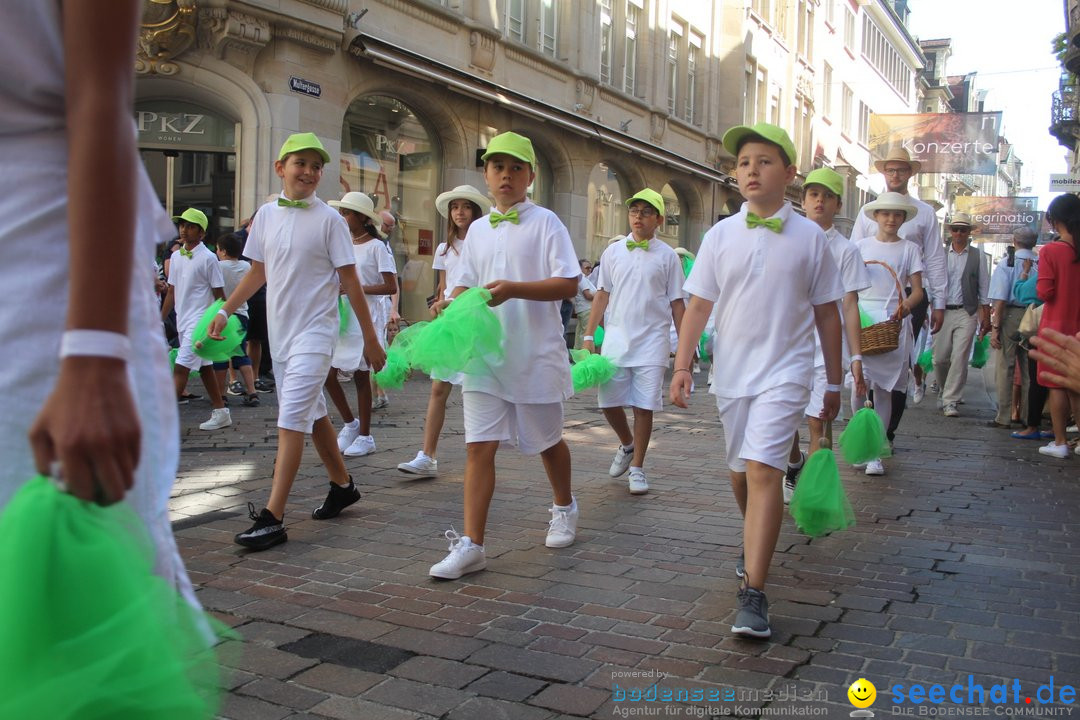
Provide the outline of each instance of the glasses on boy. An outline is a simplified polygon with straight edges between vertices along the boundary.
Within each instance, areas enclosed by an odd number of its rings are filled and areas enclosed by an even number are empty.
[[[649,218],[657,216],[659,212],[655,209],[650,207],[644,208],[633,208],[629,209],[628,214],[631,217],[639,217]]]

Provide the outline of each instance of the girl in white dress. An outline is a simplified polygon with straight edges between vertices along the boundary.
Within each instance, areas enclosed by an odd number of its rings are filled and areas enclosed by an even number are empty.
[[[898,305],[903,319],[898,348],[890,352],[877,355],[864,355],[863,370],[867,388],[873,392],[874,408],[887,427],[891,411],[891,391],[905,389],[908,381],[912,340],[910,313],[923,299],[922,278],[923,265],[920,248],[898,235],[899,227],[919,211],[905,196],[898,193],[886,192],[864,207],[865,215],[878,223],[878,230],[875,236],[858,239],[855,243],[866,262],[875,261],[886,264],[895,272],[901,287],[911,287],[911,294],[904,298],[897,288],[897,281],[887,269],[877,264],[867,264],[872,286],[858,294],[860,307],[878,323],[896,315]],[[884,468],[880,458],[866,464],[866,475],[883,475]],[[853,411],[862,407],[866,398],[853,394]]]

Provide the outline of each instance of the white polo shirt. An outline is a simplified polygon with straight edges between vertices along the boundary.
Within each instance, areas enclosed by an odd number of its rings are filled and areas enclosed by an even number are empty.
[[[281,207],[275,201],[262,205],[251,223],[245,256],[265,264],[267,283],[266,301],[268,338],[273,356],[285,360],[298,353],[331,354],[339,332],[337,268],[356,264],[349,228],[340,214],[313,194],[308,208]]]
[[[601,256],[598,288],[610,294],[605,314],[603,355],[620,367],[667,366],[670,350],[670,331],[672,323],[671,302],[682,299],[683,274],[679,257],[670,246],[655,237],[650,240],[648,249],[628,249],[626,239],[610,243]]]
[[[251,264],[245,260],[235,259],[220,260],[219,264],[224,281],[224,291],[226,299],[230,296],[244,276],[250,270]],[[236,315],[248,316],[248,306],[246,301],[236,309]]]
[[[930,291],[933,309],[944,309],[946,303],[947,281],[946,259],[941,231],[935,211],[932,206],[908,194],[907,199],[919,209],[917,215],[903,224],[897,232],[901,237],[914,243],[921,251],[924,268],[924,290]],[[876,235],[878,231],[878,223],[867,217],[860,208],[850,236],[855,241]]]
[[[445,276],[445,283],[444,298],[449,298],[456,285],[456,273],[460,262],[463,243],[462,239],[456,239],[449,248],[447,243],[440,243],[433,259],[432,270],[443,270]]]
[[[193,249],[191,258],[182,255],[179,249],[171,255],[168,283],[174,287],[174,299],[178,332],[181,336],[194,329],[207,308],[215,301],[211,288],[224,288],[224,282],[218,258],[201,242]]]
[[[362,243],[352,245],[359,278],[362,286],[381,285],[383,281],[382,273],[389,272],[396,276],[396,265],[393,256],[384,243],[374,238]],[[382,313],[384,301],[390,295],[367,295],[367,303],[373,320],[377,317],[376,313]]]
[[[814,317],[812,306],[838,301],[843,294],[838,270],[821,227],[796,213],[787,201],[774,216],[784,220],[783,231],[777,234],[763,227],[749,229],[746,224],[747,206],[744,202],[740,212],[714,225],[705,235],[684,290],[715,304],[714,321],[716,334],[713,350],[715,369],[711,393],[730,398],[755,396],[789,382],[811,388],[814,357]]]
[[[488,365],[488,374],[466,374],[462,390],[484,392],[518,404],[560,402],[572,396],[573,389],[560,309],[561,302],[511,299],[493,309],[503,326],[505,359]],[[519,224],[503,221],[493,229],[487,216],[472,222],[466,236],[455,287],[482,287],[497,280],[528,282],[553,278],[577,278],[581,272],[571,239],[565,227],[553,212],[527,201],[514,205],[519,214]]]
[[[831,227],[825,231],[830,253],[839,270],[842,289],[845,295],[849,292],[858,292],[870,287],[871,281],[862,257],[856,245],[844,236],[834,227]],[[815,329],[815,367],[824,366],[825,361],[819,335]],[[842,363],[844,367],[848,366],[850,350],[847,343],[847,334],[842,332]],[[837,304],[843,329],[844,323],[843,304],[842,299]]]

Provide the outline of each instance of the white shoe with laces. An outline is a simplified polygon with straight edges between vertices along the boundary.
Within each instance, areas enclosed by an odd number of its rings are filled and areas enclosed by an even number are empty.
[[[486,567],[486,559],[484,547],[473,543],[469,536],[460,536],[452,528],[445,532],[445,537],[450,541],[449,552],[446,558],[432,566],[429,572],[430,576],[443,579],[458,579],[464,575],[482,570]]]
[[[355,420],[351,423],[346,423],[337,435],[337,442],[340,452],[343,452],[352,445],[360,433],[358,420]]]
[[[200,429],[205,430],[215,430],[230,426],[232,422],[229,408],[225,407],[212,410],[211,417],[206,421],[200,424]]]
[[[882,461],[879,459],[875,459],[866,464],[865,473],[868,476],[881,476],[885,474],[885,470]]]
[[[574,542],[576,535],[576,530],[579,514],[578,505],[575,498],[569,508],[562,508],[553,505],[549,510],[552,516],[546,538],[545,545],[550,548],[562,548],[570,546]]]
[[[923,400],[925,395],[925,383],[921,383],[916,385],[915,385],[912,397],[913,404],[916,405],[920,404]]]
[[[1070,453],[1068,444],[1057,445],[1055,441],[1052,441],[1046,445],[1039,448],[1041,454],[1061,459],[1069,458],[1068,457]]]
[[[348,457],[359,457],[368,455],[374,453],[376,449],[375,443],[372,436],[358,435],[352,444],[345,449],[343,454]]]
[[[628,486],[630,494],[635,495],[645,494],[649,491],[649,487],[645,473],[642,468],[631,468],[628,477]]]
[[[399,471],[410,474],[426,477],[435,477],[438,473],[438,465],[436,459],[426,455],[423,451],[419,451],[414,459],[408,462],[400,463],[397,467]]]

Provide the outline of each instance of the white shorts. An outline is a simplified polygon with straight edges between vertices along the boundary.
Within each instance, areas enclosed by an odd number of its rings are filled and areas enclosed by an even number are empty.
[[[802,419],[810,393],[809,389],[795,383],[786,383],[755,396],[736,398],[716,397],[720,419],[724,427],[728,466],[734,472],[745,472],[748,459],[782,470],[786,469],[794,435]]]
[[[203,367],[214,364],[211,361],[203,358],[195,353],[192,340],[193,329],[181,334],[179,347],[175,364],[196,372]]]
[[[279,406],[277,427],[284,429],[307,433],[311,432],[315,421],[327,415],[328,411],[322,390],[327,378],[331,363],[331,356],[327,354],[309,353],[295,354],[283,362],[275,358],[273,369]]]
[[[653,411],[661,411],[666,367],[660,366],[620,367],[613,379],[599,387],[598,404],[599,408],[633,407]]]
[[[563,402],[536,404],[516,404],[494,395],[477,391],[462,392],[466,443],[496,441],[513,443],[523,455],[536,455],[555,445],[562,439],[563,421]]]

